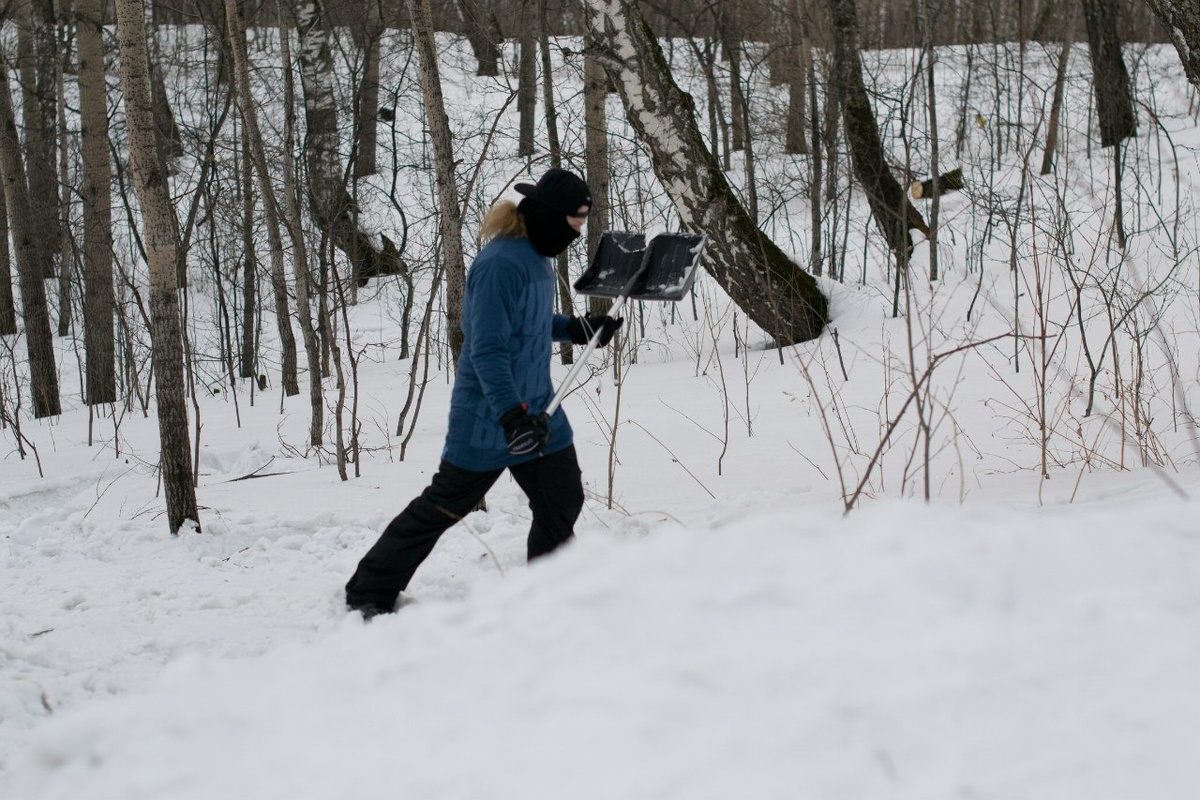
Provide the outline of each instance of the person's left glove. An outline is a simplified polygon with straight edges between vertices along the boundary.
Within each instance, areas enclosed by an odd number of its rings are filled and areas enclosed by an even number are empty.
[[[512,455],[523,456],[542,451],[550,439],[550,418],[545,413],[535,414],[528,413],[528,405],[523,403],[511,408],[500,417],[499,422],[504,431],[508,450]]]
[[[605,315],[593,315],[589,314],[582,317],[576,316],[572,317],[568,324],[568,330],[573,344],[580,345],[586,345],[591,339],[594,333],[599,329],[600,333],[598,341],[598,346],[607,346],[623,323],[623,318],[615,318]]]

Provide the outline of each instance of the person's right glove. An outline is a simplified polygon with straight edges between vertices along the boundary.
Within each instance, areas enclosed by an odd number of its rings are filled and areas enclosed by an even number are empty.
[[[499,422],[504,431],[509,452],[514,455],[521,456],[539,452],[546,446],[550,437],[550,419],[545,413],[535,414],[529,413],[527,404],[522,403],[509,409],[500,417]]]
[[[568,330],[570,334],[572,343],[578,345],[586,345],[596,330],[600,330],[598,345],[602,347],[608,345],[615,333],[623,323],[623,318],[615,318],[605,315],[601,316],[588,314],[582,317],[573,316],[568,323]]]

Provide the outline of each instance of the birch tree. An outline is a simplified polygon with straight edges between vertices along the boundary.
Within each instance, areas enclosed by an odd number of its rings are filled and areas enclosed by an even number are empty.
[[[188,433],[177,273],[180,263],[178,220],[174,216],[165,164],[158,144],[152,107],[144,9],[141,0],[116,0],[117,30],[120,50],[121,76],[133,178],[140,208],[149,270],[149,305],[157,413],[161,448],[160,459],[169,531],[176,534],[188,520],[199,521]]]
[[[795,264],[760,229],[734,193],[697,126],[694,100],[675,83],[659,43],[633,0],[586,0],[587,48],[603,64],[622,99],[630,123],[650,154],[655,174],[671,200],[683,226],[709,236],[703,264],[748,317],[783,345],[819,337],[827,317],[827,301],[812,276]]]
[[[1146,4],[1162,24],[1166,30],[1177,50],[1189,82],[1200,87],[1200,6],[1193,0],[1146,0]]]
[[[338,108],[334,91],[332,53],[321,0],[301,0],[296,12],[297,31],[300,39],[299,59],[307,135],[306,155],[311,207],[318,224],[327,231],[333,244],[350,259],[356,278],[395,274],[400,271],[399,254],[373,242],[369,236],[357,228],[353,204],[347,189],[339,148]]]

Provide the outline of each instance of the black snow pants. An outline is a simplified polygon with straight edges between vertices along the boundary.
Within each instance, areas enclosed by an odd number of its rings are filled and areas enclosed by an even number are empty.
[[[443,460],[429,486],[389,523],[376,543],[363,558],[346,586],[346,601],[353,609],[369,606],[391,609],[419,566],[430,553],[441,534],[475,508],[502,473],[503,469],[479,472],[461,469]],[[574,524],[582,509],[584,498],[580,471],[574,445],[560,451],[507,468],[529,499],[532,521],[527,544],[527,558],[532,559],[551,552],[572,537]]]

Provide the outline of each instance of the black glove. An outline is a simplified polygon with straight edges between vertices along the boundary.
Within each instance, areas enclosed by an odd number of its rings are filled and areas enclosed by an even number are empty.
[[[583,317],[573,316],[568,324],[568,330],[570,334],[572,343],[578,345],[586,345],[596,330],[601,330],[597,345],[606,346],[611,341],[615,333],[623,323],[623,318],[613,318],[609,316],[597,316],[589,314]]]
[[[550,439],[550,418],[544,413],[530,414],[525,403],[511,408],[500,417],[499,422],[504,430],[509,452],[514,455],[523,456],[542,451]]]

